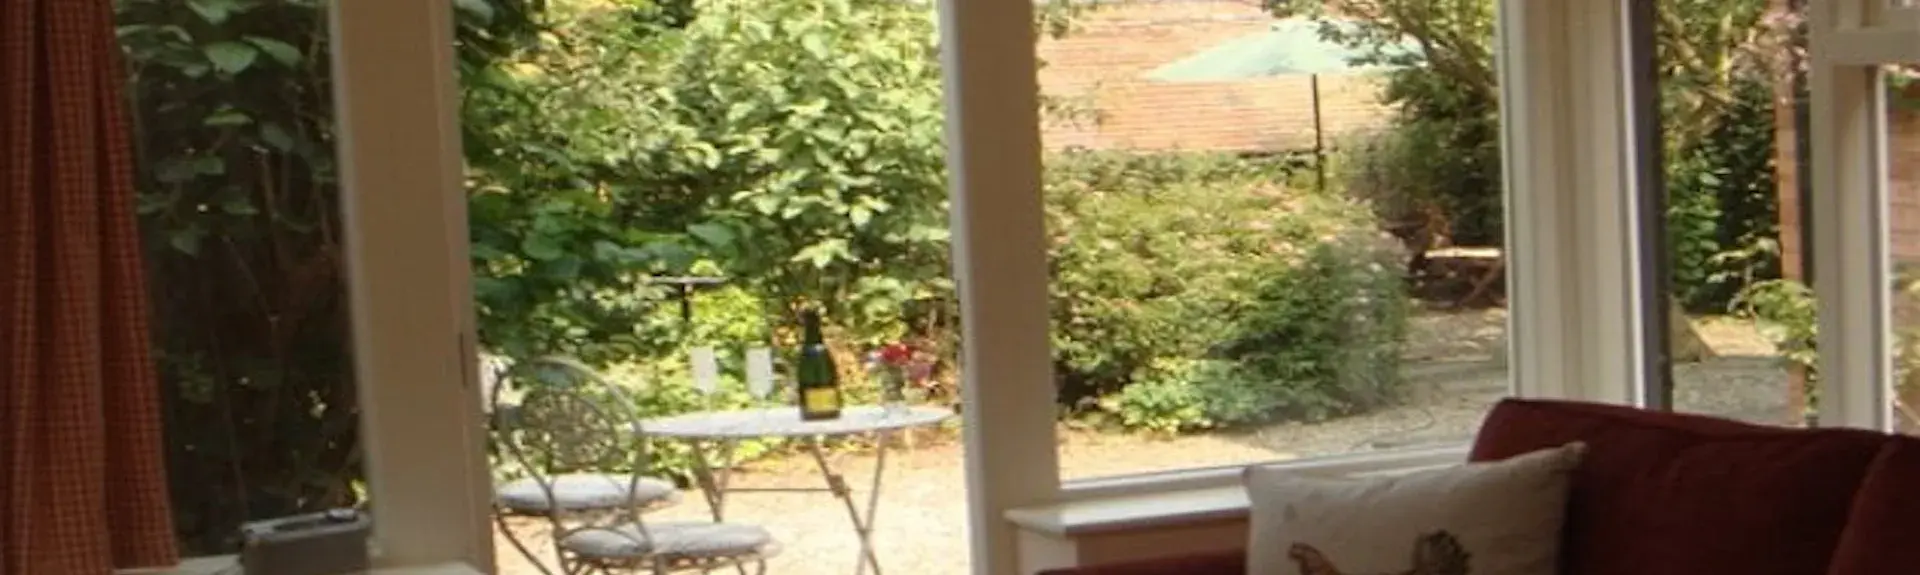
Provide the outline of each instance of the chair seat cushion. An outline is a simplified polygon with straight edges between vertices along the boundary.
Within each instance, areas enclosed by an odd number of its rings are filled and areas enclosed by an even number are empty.
[[[628,560],[655,557],[670,561],[730,558],[771,555],[775,544],[771,535],[761,527],[749,525],[699,522],[647,522],[643,531],[640,525],[632,524],[616,527],[583,529],[567,535],[558,543],[561,547],[584,558],[602,560]]]
[[[566,474],[551,478],[552,502],[540,482],[531,478],[518,479],[496,487],[496,503],[502,507],[518,513],[538,514],[553,511],[576,511],[619,508],[629,506],[649,506],[677,501],[680,494],[670,482],[651,478],[640,478],[636,481],[630,474]]]

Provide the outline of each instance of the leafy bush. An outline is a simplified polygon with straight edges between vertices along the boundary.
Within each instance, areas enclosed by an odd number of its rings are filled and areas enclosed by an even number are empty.
[[[1738,97],[1705,136],[1673,152],[1666,171],[1669,202],[1666,226],[1675,296],[1691,311],[1722,312],[1734,301],[1741,289],[1752,283],[1779,277],[1777,192],[1774,165],[1773,99],[1769,85],[1754,78],[1741,83]]]
[[[1046,194],[1052,244],[1053,340],[1064,402],[1116,411],[1130,425],[1162,430],[1255,422],[1275,417],[1320,418],[1367,408],[1390,398],[1398,383],[1397,361],[1409,304],[1395,261],[1399,253],[1382,237],[1366,207],[1331,195],[1310,195],[1287,191],[1271,183],[1282,176],[1269,166],[1222,157],[1065,154],[1050,159]]]
[[[673,33],[632,20],[655,10],[649,4],[615,8],[556,4],[545,17],[556,30],[544,42],[514,51],[508,61],[464,74],[463,104],[476,310],[481,343],[496,353],[516,357],[564,353],[599,365],[656,352],[670,334],[635,329],[657,307],[673,307],[665,288],[645,282],[648,275],[686,272],[695,259],[672,195],[648,184],[659,170],[639,159],[664,142],[671,119],[658,112],[647,88],[665,83],[668,76],[657,55],[677,45]]]
[[[684,225],[726,272],[768,299],[771,316],[788,317],[800,305],[823,306],[829,319],[862,344],[897,336],[907,308],[918,302],[952,300],[947,264],[946,188],[940,79],[932,11],[922,4],[884,0],[782,0],[771,2],[715,0],[701,4],[701,17],[685,30],[684,43],[669,54],[670,82],[655,93],[655,103],[672,124],[659,131],[667,136],[650,150],[646,161],[657,167],[656,187],[682,192],[689,215]]]
[[[1798,281],[1785,279],[1774,279],[1756,282],[1744,288],[1734,299],[1735,309],[1742,315],[1755,319],[1761,334],[1777,348],[1784,363],[1801,368],[1806,376],[1806,408],[1809,414],[1817,413],[1818,367],[1817,363],[1818,317],[1817,303],[1812,288]]]
[[[1210,400],[1199,383],[1205,375],[1204,370],[1220,368],[1217,362],[1211,360],[1161,359],[1143,369],[1138,380],[1099,400],[1100,408],[1117,416],[1121,424],[1127,428],[1166,435],[1213,425],[1208,409]]]

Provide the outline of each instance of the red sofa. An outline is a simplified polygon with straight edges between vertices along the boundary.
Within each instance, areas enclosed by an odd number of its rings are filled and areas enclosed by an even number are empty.
[[[1495,460],[1580,439],[1590,448],[1573,481],[1563,538],[1561,575],[1920,575],[1920,439],[1856,430],[1775,428],[1701,416],[1652,412],[1616,406],[1559,401],[1507,400],[1496,406],[1483,424],[1469,458],[1475,461]],[[1050,571],[1045,575],[1240,575],[1246,570],[1243,550]]]

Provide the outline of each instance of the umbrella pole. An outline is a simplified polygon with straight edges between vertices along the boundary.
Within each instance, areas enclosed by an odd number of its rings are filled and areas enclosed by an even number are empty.
[[[1309,74],[1311,106],[1314,135],[1314,149],[1316,176],[1316,191],[1324,193],[1326,185],[1326,156],[1324,146],[1324,133],[1322,121],[1322,105],[1318,74]]]

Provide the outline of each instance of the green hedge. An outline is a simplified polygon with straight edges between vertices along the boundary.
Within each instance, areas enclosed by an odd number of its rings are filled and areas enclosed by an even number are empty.
[[[1402,256],[1365,206],[1332,194],[1308,194],[1287,189],[1278,166],[1220,156],[1077,153],[1050,157],[1046,201],[1052,245],[1053,342],[1063,401],[1085,413],[1110,415],[1127,427],[1167,432],[1287,418],[1316,419],[1363,410],[1391,400],[1399,386],[1398,359],[1411,305],[1396,264]]]

